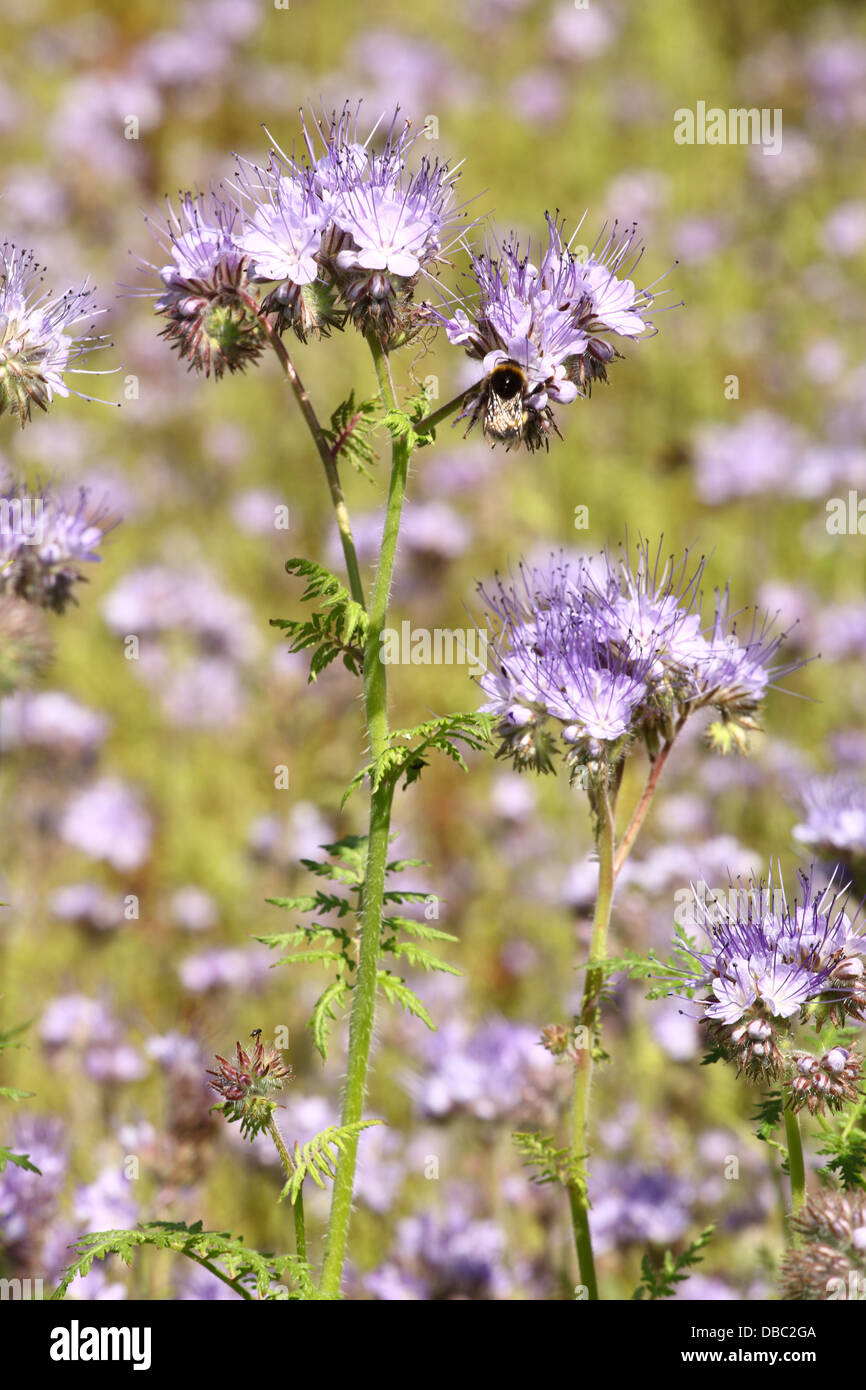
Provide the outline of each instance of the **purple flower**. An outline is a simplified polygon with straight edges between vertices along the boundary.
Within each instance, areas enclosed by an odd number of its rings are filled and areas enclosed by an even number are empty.
[[[68,803],[61,819],[59,833],[65,842],[94,859],[106,861],[119,871],[129,872],[140,868],[149,857],[153,827],[152,819],[144,807],[140,792],[117,778],[105,777],[75,793]]]
[[[866,939],[847,910],[847,898],[831,884],[817,891],[810,877],[800,874],[800,897],[789,903],[781,881],[771,872],[766,882],[753,877],[732,884],[726,899],[695,892],[695,919],[710,941],[706,950],[696,950],[687,937],[681,940],[682,953],[700,967],[692,977],[684,966],[685,983],[691,988],[709,988],[710,994],[694,1006],[707,1019],[712,1040],[753,1079],[774,1078],[791,1062],[779,1049],[779,1034],[804,1015],[806,1006],[820,1000],[826,1015],[862,1017],[866,1003],[863,956],[866,952]]]
[[[26,1155],[39,1172],[31,1172],[9,1162],[0,1176],[0,1247],[10,1254],[18,1267],[29,1268],[56,1215],[57,1203],[64,1184],[68,1163],[63,1125],[57,1118],[25,1115],[15,1121],[9,1143],[12,1152]]]
[[[239,210],[211,191],[209,195],[182,193],[177,213],[169,203],[166,221],[154,224],[155,233],[170,261],[157,270],[164,287],[153,307],[167,322],[162,334],[194,370],[219,378],[225,370],[235,373],[258,359],[264,345],[264,330],[255,304],[246,302],[247,256],[238,241],[240,226]]]
[[[385,1264],[366,1277],[365,1285],[378,1299],[394,1301],[418,1300],[435,1301],[460,1299],[483,1300],[507,1298],[512,1289],[512,1281],[504,1265],[505,1239],[503,1230],[494,1221],[473,1219],[460,1202],[450,1201],[447,1212],[440,1214],[428,1213],[404,1218],[398,1225],[394,1245]]]
[[[119,1035],[118,1022],[102,1002],[81,994],[57,996],[48,1003],[39,1025],[40,1038],[48,1048],[60,1048],[69,1046],[82,1047],[88,1044],[104,1040],[116,1040]]]
[[[624,553],[615,564],[607,553],[595,564],[552,557],[545,566],[521,566],[519,582],[480,591],[488,607],[492,649],[479,683],[488,698],[484,709],[501,717],[502,752],[514,757],[517,765],[550,771],[554,746],[544,727],[549,718],[557,722],[573,768],[599,757],[620,757],[627,739],[640,730],[658,729],[669,738],[675,726],[695,710],[712,705],[722,713],[722,725],[714,726],[713,739],[719,747],[742,746],[766,687],[796,664],[780,667],[772,664],[784,634],[774,634],[770,623],[755,616],[746,639],[740,637],[730,614],[728,592],[716,593],[713,623],[706,629],[701,616],[700,582],[704,561],[691,568],[688,552],[677,565],[641,542],[634,567]]]
[[[657,1170],[647,1170],[632,1164],[622,1165],[601,1161],[595,1165],[590,1188],[591,1204],[589,1217],[593,1244],[598,1253],[605,1253],[620,1245],[648,1243],[662,1245],[678,1240],[684,1233],[690,1221],[690,1205],[693,1198],[689,1186],[673,1173]]]
[[[103,340],[93,334],[92,325],[83,333],[73,331],[83,320],[103,311],[93,309],[94,290],[85,285],[77,290],[69,290],[58,298],[42,288],[41,268],[31,254],[5,242],[0,249],[0,414],[6,411],[17,413],[22,428],[30,420],[33,403],[46,412],[56,395],[63,397],[82,394],[72,390],[65,379],[68,374],[84,371],[79,365],[92,347],[102,345]]]
[[[108,529],[103,518],[93,512],[86,493],[82,488],[74,505],[49,492],[36,496],[27,495],[23,486],[8,486],[0,496],[0,593],[8,593],[61,614],[73,597],[73,586],[84,579],[78,567],[85,563],[100,563],[98,549]]]
[[[429,1071],[421,1078],[411,1083],[420,1111],[426,1116],[439,1119],[456,1112],[469,1113],[482,1120],[493,1120],[504,1115],[514,1116],[536,1108],[552,1088],[555,1066],[552,1057],[539,1045],[538,1030],[503,1019],[491,1018],[472,1031],[460,1019],[448,1022],[422,1044]]]
[[[59,918],[96,932],[111,932],[122,926],[124,919],[124,899],[118,895],[109,893],[101,884],[91,882],[65,886],[56,890],[52,895],[50,903],[52,912]]]
[[[855,858],[866,858],[866,784],[845,774],[824,778],[816,778],[806,786],[803,795],[807,820],[794,828],[794,837],[821,854]]]
[[[628,276],[640,258],[640,252],[630,266],[636,229],[620,233],[616,227],[581,261],[572,250],[575,235],[566,244],[562,226],[547,215],[548,238],[537,266],[530,260],[531,246],[524,255],[514,239],[472,256],[472,273],[478,292],[477,306],[461,300],[452,312],[431,311],[453,344],[463,345],[469,357],[482,360],[483,379],[465,398],[463,416],[470,416],[470,426],[483,416],[485,435],[512,443],[522,440],[531,451],[547,444],[549,432],[556,428],[550,403],[570,404],[580,395],[589,395],[594,381],[607,379],[607,365],[619,354],[608,340],[609,335],[637,338],[652,327],[645,315],[654,298],[648,291],[638,291]],[[496,405],[517,395],[519,407],[507,431],[496,420]],[[519,369],[508,382],[494,371],[508,367]]]
[[[41,691],[33,693],[20,693],[3,702],[0,720],[3,746],[7,748],[26,746],[88,754],[96,751],[108,733],[112,721],[105,714],[90,709],[63,691]]]
[[[119,1166],[104,1168],[94,1181],[77,1189],[75,1200],[75,1217],[90,1231],[131,1228],[136,1225],[139,1215],[137,1202],[133,1194],[133,1187]]]

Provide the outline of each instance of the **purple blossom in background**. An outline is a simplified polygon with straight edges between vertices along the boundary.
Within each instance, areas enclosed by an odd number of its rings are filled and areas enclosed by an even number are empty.
[[[265,952],[259,948],[252,947],[247,949],[231,948],[215,948],[184,958],[177,970],[184,988],[196,994],[222,989],[249,990],[262,988],[268,976],[270,962]]]
[[[219,920],[219,908],[213,897],[204,889],[195,885],[186,885],[175,891],[171,898],[169,908],[173,922],[184,930],[196,932],[211,929],[217,925]]]
[[[76,332],[76,326],[100,312],[93,305],[94,290],[86,285],[57,297],[42,288],[42,269],[31,254],[5,242],[0,248],[0,415],[6,411],[17,414],[22,428],[30,419],[33,404],[47,412],[55,396],[82,395],[69,386],[66,376],[85,371],[79,365],[91,349],[103,341],[92,332],[92,324],[83,332]]]
[[[147,1064],[136,1049],[130,1044],[122,1042],[101,1041],[86,1050],[83,1061],[84,1070],[89,1079],[104,1085],[123,1084],[140,1080],[147,1074]]]
[[[519,1115],[528,1108],[532,1112],[551,1093],[554,1085],[555,1060],[539,1044],[537,1029],[502,1019],[489,1019],[473,1031],[462,1019],[443,1023],[436,1033],[423,1040],[422,1052],[427,1068],[426,1074],[409,1082],[420,1112],[427,1117],[440,1119],[455,1112],[465,1112],[483,1120]]]
[[[3,702],[0,708],[0,740],[5,748],[37,746],[48,749],[69,750],[79,754],[92,754],[97,750],[109,732],[112,722],[104,713],[90,709],[63,691],[39,691],[32,693],[18,693]]]
[[[596,1163],[590,1183],[591,1204],[589,1218],[593,1244],[598,1253],[602,1254],[623,1245],[667,1245],[683,1236],[691,1221],[690,1207],[693,1197],[689,1184],[679,1177],[666,1171],[644,1169],[635,1164],[617,1164],[601,1161]]]
[[[62,1191],[68,1166],[64,1128],[59,1119],[25,1114],[17,1118],[13,1126],[8,1146],[13,1153],[26,1154],[39,1173],[26,1170],[9,1162],[0,1176],[0,1247],[18,1266],[29,1271],[31,1263],[38,1256],[41,1246],[56,1215],[58,1200]]]
[[[795,827],[793,833],[795,838],[822,855],[857,859],[866,857],[866,782],[844,774],[823,778],[816,778],[804,788],[803,797],[807,819]]]
[[[84,579],[79,565],[101,561],[97,551],[108,529],[103,518],[92,512],[86,492],[82,489],[74,506],[51,492],[36,496],[28,495],[23,486],[12,485],[0,495],[0,593],[11,594],[61,614],[73,597],[73,586]]]
[[[97,932],[111,932],[122,926],[124,921],[124,900],[120,895],[111,893],[98,883],[86,882],[61,887],[52,894],[50,901],[51,910],[56,917]]]
[[[109,1009],[100,1001],[81,994],[70,994],[56,997],[47,1004],[39,1025],[39,1033],[42,1041],[48,1048],[81,1047],[104,1040],[116,1040],[119,1035],[119,1025]]]
[[[446,1212],[407,1217],[399,1222],[393,1247],[386,1262],[365,1278],[365,1286],[377,1299],[389,1301],[468,1299],[482,1301],[508,1298],[513,1289],[512,1280],[504,1266],[505,1236],[499,1225],[493,1221],[473,1219],[454,1195]]]
[[[154,824],[137,789],[117,778],[105,777],[73,794],[61,818],[59,829],[60,837],[69,845],[93,859],[106,861],[119,871],[130,872],[140,868],[149,857]]]
[[[75,1216],[88,1231],[135,1228],[139,1217],[138,1204],[134,1194],[134,1185],[124,1174],[122,1165],[118,1162],[116,1166],[105,1167],[94,1181],[77,1189],[74,1206]]]

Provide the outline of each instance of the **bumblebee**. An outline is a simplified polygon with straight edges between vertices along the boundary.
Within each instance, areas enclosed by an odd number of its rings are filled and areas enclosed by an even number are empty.
[[[529,413],[526,403],[528,392],[528,379],[522,368],[512,360],[496,364],[484,382],[483,429],[485,436],[505,443],[519,441],[523,436]]]
[[[464,414],[470,414],[469,430],[481,418],[484,436],[494,444],[503,442],[507,450],[523,442],[531,453],[542,447],[548,448],[550,430],[559,433],[550,408],[546,406],[540,410],[530,403],[530,389],[526,371],[514,360],[506,360],[496,365],[467,399]]]

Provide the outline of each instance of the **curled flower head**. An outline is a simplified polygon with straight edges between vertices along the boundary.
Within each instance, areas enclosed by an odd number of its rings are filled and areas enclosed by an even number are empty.
[[[82,563],[100,563],[98,549],[109,527],[101,516],[93,511],[85,490],[81,488],[74,506],[50,491],[33,497],[21,486],[13,485],[0,494],[0,591],[61,614],[73,596],[73,586],[84,578],[79,568]]]
[[[452,343],[462,345],[469,356],[482,361],[483,378],[465,398],[462,417],[469,416],[469,428],[481,417],[486,437],[512,444],[523,441],[531,451],[548,444],[550,432],[556,429],[552,404],[568,404],[591,393],[593,381],[607,381],[607,366],[619,354],[609,337],[637,338],[653,328],[646,315],[654,299],[648,290],[638,291],[629,276],[640,257],[640,251],[631,265],[636,229],[620,234],[616,228],[582,261],[564,239],[563,225],[547,214],[548,239],[537,264],[531,259],[532,247],[524,254],[514,239],[487,247],[484,253],[472,256],[472,272],[478,301],[462,300],[448,313],[432,311]],[[500,373],[510,367],[519,383],[519,408],[512,417],[501,409],[502,385],[509,386]]]
[[[548,770],[553,745],[544,728],[548,720],[559,722],[570,765],[603,755],[615,760],[634,736],[671,739],[686,718],[699,709],[713,707],[738,730],[754,719],[761,695],[780,669],[770,664],[782,639],[765,626],[755,630],[743,644],[728,616],[727,595],[717,595],[713,619],[708,628],[702,618],[700,583],[704,562],[693,565],[687,551],[679,562],[641,541],[634,564],[623,551],[617,559],[606,553],[594,560],[551,557],[548,566],[520,566],[519,581],[480,590],[489,611],[491,657],[480,683],[488,699],[484,709],[502,717],[501,735],[519,763]]]
[[[75,331],[77,325],[101,312],[93,307],[94,290],[86,285],[57,297],[42,288],[41,268],[30,253],[7,243],[0,247],[0,415],[6,411],[17,413],[22,428],[30,420],[32,404],[47,412],[55,396],[82,395],[70,387],[66,379],[69,374],[82,371],[80,364],[92,348],[105,345],[104,339],[94,334],[92,322],[84,332]]]
[[[781,1273],[781,1292],[783,1300],[814,1301],[848,1299],[861,1300],[866,1290],[866,1193],[859,1191],[840,1192],[822,1191],[811,1195],[802,1209],[793,1219],[794,1230],[802,1237],[798,1248],[786,1251]]]
[[[236,240],[239,220],[238,210],[214,193],[206,195],[181,194],[178,211],[169,206],[167,219],[156,227],[156,236],[170,260],[157,271],[164,287],[155,304],[155,311],[167,320],[162,334],[189,364],[190,368],[219,378],[225,370],[235,373],[256,360],[264,347],[264,330],[255,304],[246,297],[247,256]]]
[[[860,1065],[841,1047],[816,1060],[803,1053],[783,1053],[781,1045],[798,1021],[864,1017],[863,964],[866,942],[854,916],[848,914],[846,893],[831,883],[818,891],[810,875],[799,874],[800,896],[789,902],[780,878],[771,871],[766,881],[753,877],[732,883],[727,896],[708,896],[694,889],[694,921],[709,939],[707,949],[696,949],[688,938],[681,941],[683,956],[699,967],[694,975],[684,966],[687,986],[710,991],[696,1006],[705,1018],[712,1041],[740,1070],[755,1080],[785,1076],[800,1104],[814,1097],[816,1108],[826,1100],[844,1099]]]
[[[206,1073],[213,1078],[210,1084],[225,1100],[221,1108],[229,1122],[239,1122],[242,1134],[251,1140],[269,1124],[275,1103],[273,1098],[282,1091],[287,1080],[291,1079],[292,1067],[284,1063],[278,1049],[261,1041],[260,1030],[255,1030],[255,1047],[248,1051],[236,1042],[236,1066],[217,1054],[218,1069]]]

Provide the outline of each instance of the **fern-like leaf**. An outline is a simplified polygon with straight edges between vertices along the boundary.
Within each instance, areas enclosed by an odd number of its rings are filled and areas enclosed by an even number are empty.
[[[660,1266],[654,1267],[647,1255],[643,1257],[641,1265],[642,1281],[632,1296],[633,1300],[670,1298],[675,1295],[677,1286],[688,1278],[691,1270],[702,1261],[702,1252],[714,1233],[715,1226],[711,1225],[701,1232],[685,1251],[675,1256],[669,1249],[665,1253]]]
[[[327,1061],[327,1056],[330,1034],[330,1023],[335,1021],[337,1016],[334,1010],[338,1006],[345,1007],[345,996],[351,988],[350,983],[342,975],[331,982],[317,1000],[308,1027],[312,1030],[314,1044],[323,1059]]]
[[[379,970],[377,976],[379,983],[388,1001],[397,1004],[419,1019],[432,1031],[436,1031],[436,1027],[425,1005],[406,984],[404,980],[387,970]]]
[[[384,1124],[384,1120],[373,1119],[355,1122],[341,1127],[332,1126],[323,1131],[302,1146],[296,1142],[292,1156],[294,1171],[281,1192],[280,1201],[288,1196],[292,1204],[296,1202],[307,1175],[321,1188],[325,1188],[326,1180],[332,1180],[335,1174],[338,1154],[345,1153],[347,1144],[358,1137],[362,1131],[373,1126]]]
[[[318,1295],[310,1275],[309,1266],[295,1256],[266,1254],[244,1247],[242,1239],[225,1232],[204,1231],[200,1221],[188,1227],[185,1223],[153,1222],[131,1230],[116,1229],[83,1235],[71,1245],[77,1257],[65,1271],[58,1287],[51,1295],[52,1300],[62,1300],[75,1277],[88,1275],[94,1259],[103,1260],[110,1255],[117,1255],[126,1265],[131,1265],[135,1250],[145,1246],[173,1251],[182,1254],[218,1277],[245,1299],[316,1299]],[[282,1285],[283,1292],[276,1292],[273,1285]],[[288,1274],[288,1286],[282,1282]]]

